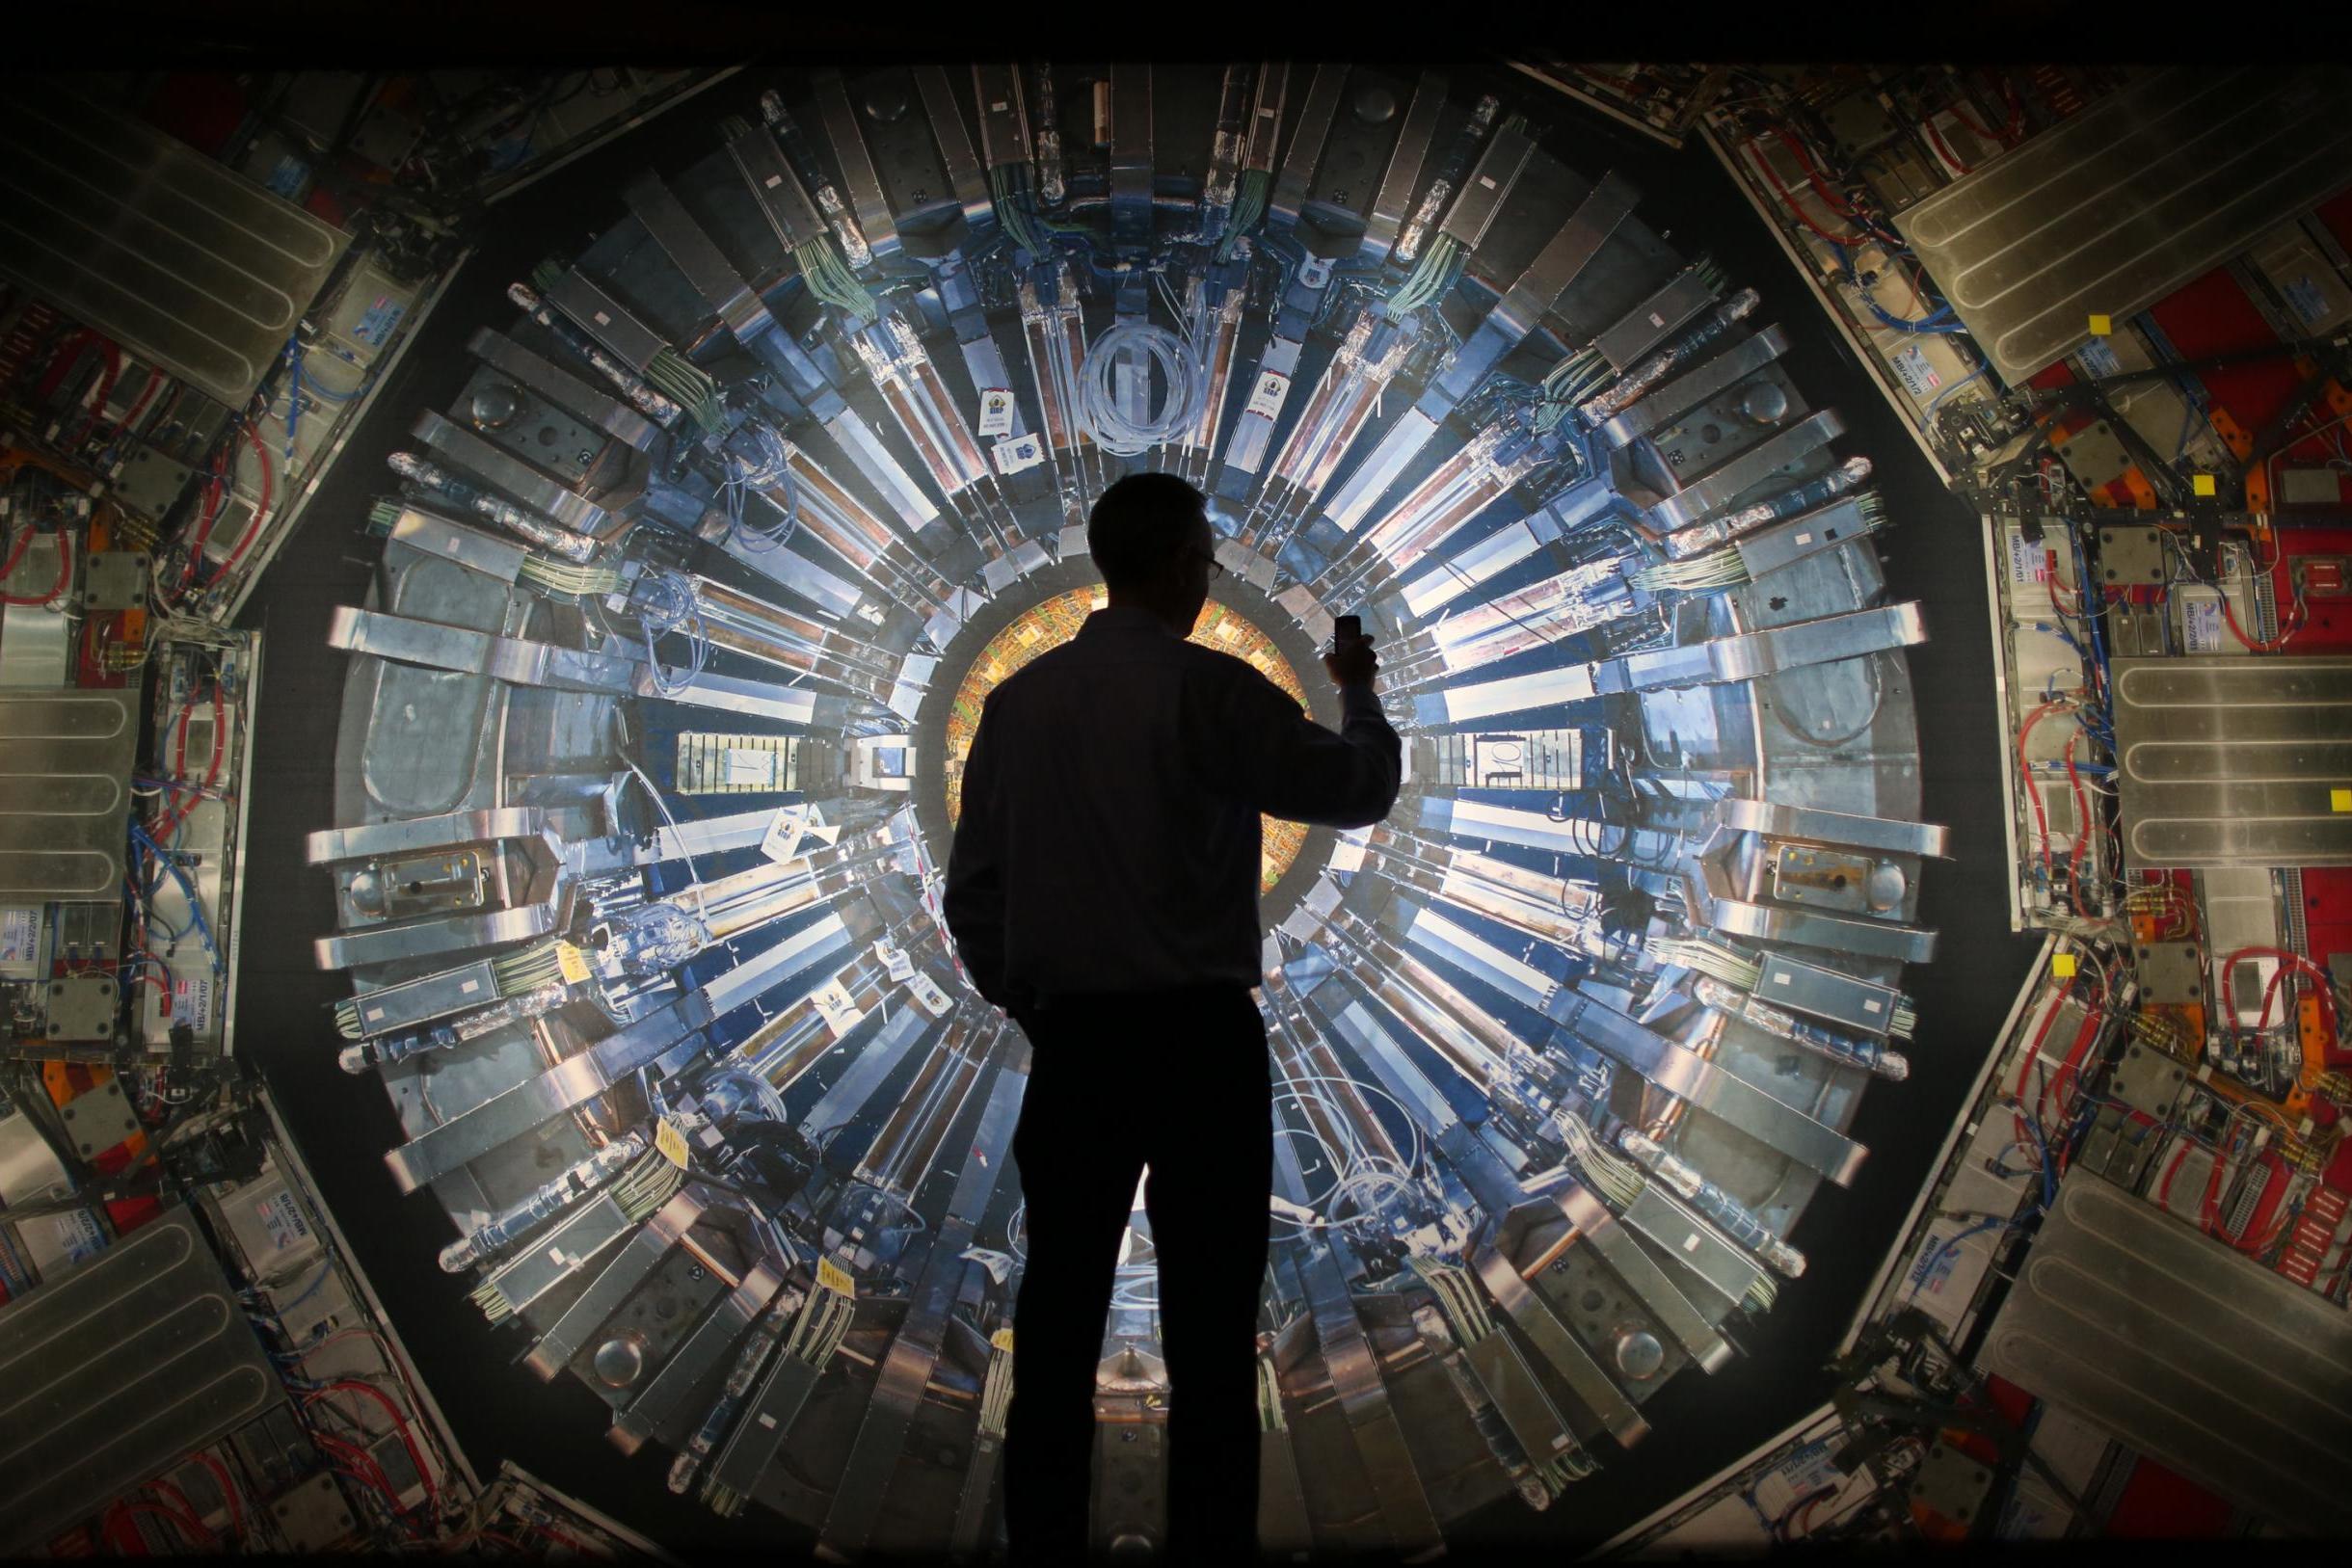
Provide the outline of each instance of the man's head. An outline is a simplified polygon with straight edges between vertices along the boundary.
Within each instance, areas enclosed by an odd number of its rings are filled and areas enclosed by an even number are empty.
[[[1158,615],[1178,636],[1189,635],[1206,600],[1214,567],[1214,536],[1201,492],[1177,475],[1146,471],[1125,477],[1106,490],[1091,511],[1088,527],[1089,550],[1104,575],[1111,605],[1143,607]]]

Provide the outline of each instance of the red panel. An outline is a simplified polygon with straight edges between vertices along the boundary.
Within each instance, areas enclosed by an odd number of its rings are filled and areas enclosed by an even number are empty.
[[[2294,585],[2292,562],[2297,556],[2352,556],[2352,530],[2282,527],[2274,530],[2281,558],[2272,583],[2282,617],[2289,612]],[[2286,643],[2283,651],[2293,656],[2352,651],[2352,598],[2306,598],[2307,620],[2304,628]],[[2339,891],[2327,917],[2352,923],[2352,891]],[[2257,560],[2270,558],[2271,546],[2257,545]],[[2310,956],[2324,962],[2324,957],[2315,947]],[[2342,945],[2352,946],[2352,934],[2347,936]]]
[[[248,102],[230,74],[214,72],[189,72],[169,74],[143,107],[144,118],[159,128],[186,142],[200,151],[216,158],[248,119]]]
[[[2308,955],[2324,969],[2333,954],[2352,952],[2352,868],[2335,867],[2328,868],[2309,867],[2301,871]]]
[[[2149,310],[2181,358],[2189,359],[2248,350],[2278,342],[2277,335],[2228,271],[2219,268],[2187,284]],[[2279,413],[2304,379],[2291,358],[2224,366],[2202,373],[2200,378],[2210,395],[2249,432],[2258,432]]]
[[[2011,1425],[2022,1428],[2035,1403],[2035,1396],[2028,1391],[1997,1375],[1988,1375],[1986,1392],[1994,1407]]]
[[[2341,246],[2352,251],[2352,188],[2313,209],[2320,220]]]
[[[110,1202],[105,1206],[107,1214],[119,1236],[124,1236],[158,1217],[163,1212],[163,1203],[158,1197],[147,1196]]]
[[[341,202],[330,192],[322,186],[315,186],[305,202],[306,208],[315,216],[338,228],[347,226],[347,213]]]
[[[2308,1288],[2316,1288],[2318,1270],[2333,1248],[2333,1237],[2346,1211],[2347,1200],[2343,1191],[2323,1185],[2312,1191],[2278,1265],[2282,1275]]]
[[[2125,1538],[2211,1539],[2227,1534],[2234,1515],[2233,1506],[2221,1498],[2152,1460],[2142,1457],[2106,1522],[2104,1534]]]

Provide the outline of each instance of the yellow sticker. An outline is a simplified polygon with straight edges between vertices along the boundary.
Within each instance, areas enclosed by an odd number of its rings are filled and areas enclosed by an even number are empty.
[[[2104,337],[2112,334],[2112,326],[2111,317],[2106,314],[2091,314],[2089,318],[2088,330],[2091,335]]]
[[[830,1257],[819,1257],[816,1267],[816,1281],[821,1288],[830,1289],[844,1296],[855,1298],[855,1283],[851,1275]]]
[[[689,1161],[689,1151],[683,1135],[672,1120],[664,1116],[658,1123],[655,1139],[655,1150],[682,1170],[687,1169]]]
[[[559,941],[555,945],[560,973],[567,984],[581,984],[590,978],[590,970],[584,954],[573,943]]]
[[[2059,953],[2051,958],[2051,971],[2054,977],[2063,979],[2074,977],[2076,970],[2076,960],[2071,954]]]
[[[2334,812],[2352,812],[2352,788],[2339,788],[2331,789],[2331,808]]]
[[[1009,1352],[1013,1349],[1014,1330],[1008,1323],[995,1332],[990,1342],[995,1349]]]

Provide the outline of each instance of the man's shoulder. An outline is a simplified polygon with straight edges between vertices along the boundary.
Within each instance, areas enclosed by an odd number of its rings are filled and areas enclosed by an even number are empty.
[[[1025,694],[1043,684],[1051,682],[1055,672],[1064,663],[1069,645],[1065,644],[1039,654],[998,681],[983,698],[983,712],[1010,709],[1023,704]]]
[[[997,683],[984,700],[984,711],[1008,711],[1021,707],[1053,691],[1060,678],[1073,675],[1088,662],[1086,651],[1072,641],[1044,651]],[[1187,640],[1168,639],[1165,658],[1188,681],[1196,680],[1216,688],[1267,686],[1278,690],[1264,675],[1243,658]]]
[[[1245,660],[1232,653],[1188,640],[1177,642],[1177,657],[1189,674],[1195,672],[1206,678],[1222,681],[1252,683],[1266,679],[1264,676]]]

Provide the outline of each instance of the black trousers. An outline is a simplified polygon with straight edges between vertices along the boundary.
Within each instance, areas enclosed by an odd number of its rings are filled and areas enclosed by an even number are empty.
[[[1003,1463],[1007,1530],[1016,1559],[1050,1562],[1086,1551],[1096,1378],[1120,1241],[1142,1167],[1151,1167],[1145,1201],[1159,1264],[1161,1347],[1168,1371],[1168,1552],[1182,1560],[1239,1561],[1254,1555],[1259,1465],[1254,1336],[1267,1257],[1271,1157],[1270,1088],[1264,1023],[1246,986],[1229,984],[1174,991],[1074,997],[1018,1016],[1034,1049],[1014,1145],[1027,1209],[1028,1257],[1016,1302],[1013,1385]]]

